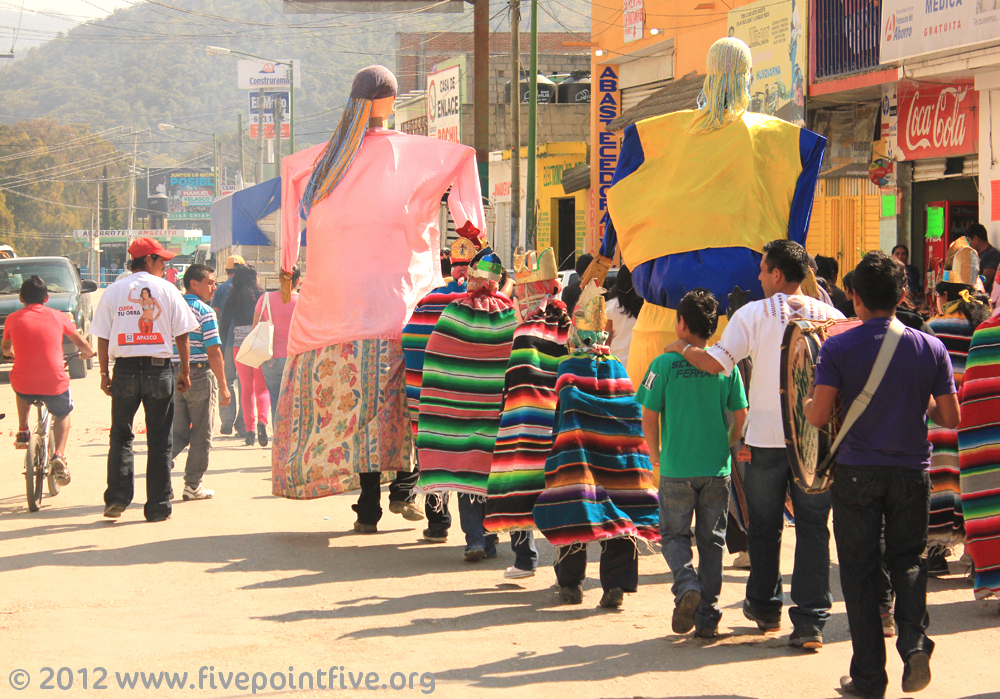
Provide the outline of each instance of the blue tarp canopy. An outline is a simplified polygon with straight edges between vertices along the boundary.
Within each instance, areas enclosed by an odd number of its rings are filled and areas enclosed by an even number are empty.
[[[258,225],[260,220],[279,209],[281,202],[281,178],[278,177],[237,192],[214,202],[211,209],[212,232],[210,249],[212,253],[234,245],[269,246],[275,244]]]

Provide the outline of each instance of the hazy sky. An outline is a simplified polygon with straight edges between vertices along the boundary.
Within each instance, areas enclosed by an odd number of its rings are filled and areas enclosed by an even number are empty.
[[[132,4],[123,0],[25,0],[25,9],[55,12],[62,14],[92,18],[102,17],[119,8]],[[12,4],[17,4],[15,0],[7,0]]]

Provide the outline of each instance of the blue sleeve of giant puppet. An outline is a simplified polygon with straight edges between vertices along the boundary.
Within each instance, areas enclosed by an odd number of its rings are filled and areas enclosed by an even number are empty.
[[[827,142],[826,138],[804,128],[800,132],[799,142],[800,158],[802,169],[797,181],[790,212],[788,238],[805,247],[806,236],[810,220],[817,180]]]
[[[637,129],[634,124],[625,128],[620,154],[611,185],[612,187],[621,180],[635,172],[644,162],[644,153]],[[600,254],[609,258],[614,256],[617,245],[617,233],[609,213],[606,213],[602,220],[605,227],[605,231],[600,250]]]

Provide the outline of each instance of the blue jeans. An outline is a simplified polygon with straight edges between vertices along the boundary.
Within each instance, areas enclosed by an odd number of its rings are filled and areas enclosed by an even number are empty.
[[[480,496],[471,496],[465,493],[458,494],[460,523],[466,538],[465,552],[483,549],[485,557],[495,557],[498,538],[497,533],[486,533],[484,525],[486,510],[486,501]],[[515,555],[515,567],[524,570],[536,570],[538,555],[533,540],[532,532],[511,532],[511,548]]]
[[[723,560],[729,500],[729,477],[666,478],[661,476],[659,490],[661,550],[674,578],[672,589],[676,604],[688,591],[697,590],[701,595],[701,601],[695,615],[696,629],[717,627],[721,616],[718,600],[722,584]],[[692,560],[692,536],[698,548],[699,564],[696,572]],[[695,531],[692,535],[691,523],[693,514],[695,518]]]
[[[795,629],[820,632],[829,618],[832,599],[829,582],[829,516],[831,505],[831,493],[808,495],[793,482],[786,449],[754,447],[750,449],[752,457],[745,470],[744,489],[748,510],[748,548],[751,561],[751,569],[746,588],[746,599],[755,613],[767,617],[780,616],[783,602],[782,580],[780,572],[780,555],[786,494],[790,491],[794,510],[796,542],[791,588],[792,606],[788,612]]]
[[[228,389],[231,395],[230,405],[219,407],[221,426],[222,431],[234,431],[240,434],[244,429],[244,421],[242,407],[240,386],[233,353],[231,347],[224,347],[222,352],[224,360],[224,372]]]
[[[146,501],[143,514],[147,520],[163,518],[171,514],[172,487],[170,478],[175,381],[169,359],[152,359],[148,357],[116,359],[111,380],[112,417],[107,468],[107,488],[104,494],[105,505],[117,504],[128,505],[133,500],[134,484],[133,419],[140,405],[144,408],[147,437]]]
[[[904,662],[914,652],[932,653],[935,644],[925,635],[929,620],[926,604],[927,567],[921,555],[926,546],[929,517],[930,477],[925,470],[899,467],[838,465],[832,492],[835,531],[840,563],[840,573],[853,649],[850,673],[856,687],[864,693],[875,696],[883,695],[889,681],[885,670],[886,654],[879,607],[883,591],[883,567],[888,569],[895,595],[895,619],[898,632],[897,649]],[[884,555],[879,544],[884,521]]]
[[[277,403],[280,391],[282,377],[287,358],[283,357],[280,358],[273,358],[263,363],[261,368],[267,390],[270,397],[270,408],[272,429],[276,429],[275,418]]]

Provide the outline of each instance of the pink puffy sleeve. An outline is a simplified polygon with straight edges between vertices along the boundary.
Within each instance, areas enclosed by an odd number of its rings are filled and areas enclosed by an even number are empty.
[[[448,199],[449,208],[459,234],[469,238],[475,238],[479,235],[485,235],[485,218],[483,210],[480,183],[476,160],[475,151],[466,147],[463,151],[463,157],[456,171],[456,176],[451,188]],[[471,232],[470,228],[474,228],[476,233]]]
[[[301,199],[313,170],[314,163],[326,146],[325,142],[286,157],[282,160],[281,227],[281,243],[282,247],[281,264],[282,270],[290,272],[298,259],[301,236],[301,220],[299,214]]]

